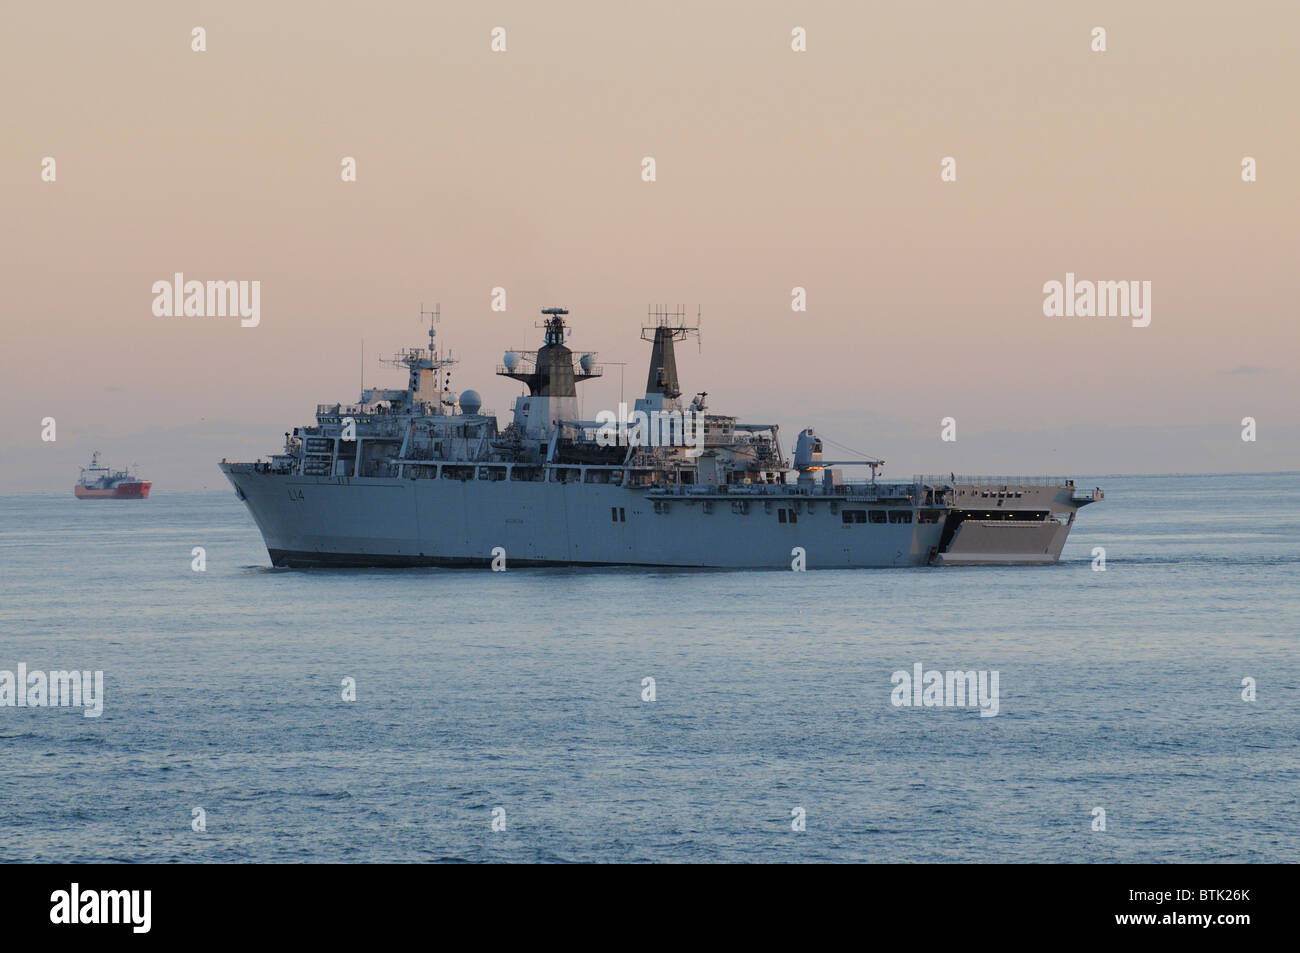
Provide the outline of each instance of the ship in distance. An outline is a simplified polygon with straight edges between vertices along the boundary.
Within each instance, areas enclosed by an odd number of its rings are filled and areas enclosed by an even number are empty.
[[[81,469],[81,474],[74,488],[74,495],[79,499],[144,499],[148,497],[152,484],[142,479],[129,469],[115,471],[100,463],[100,452],[96,450],[92,454],[90,465]]]
[[[880,459],[831,459],[813,428],[798,433],[791,457],[783,450],[777,426],[709,411],[704,390],[683,403],[674,345],[692,332],[681,312],[653,311],[641,334],[651,345],[645,391],[630,414],[604,410],[593,419],[581,419],[576,387],[602,374],[595,355],[570,351],[564,308],[543,310],[544,343],[536,350],[509,350],[495,372],[524,386],[504,427],[472,390],[452,392],[448,371],[456,362],[439,348],[432,316],[426,346],[407,349],[388,362],[406,369],[405,387],[363,389],[358,403],[317,405],[314,424],[284,433],[284,450],[263,460],[219,464],[261,531],[272,565],[286,567],[636,566],[744,568],[824,568],[1047,564],[1057,562],[1079,509],[1104,495],[1065,478],[925,476],[891,480],[879,478]],[[847,466],[865,467],[862,480],[845,479]],[[628,431],[615,439],[610,420],[623,422]]]

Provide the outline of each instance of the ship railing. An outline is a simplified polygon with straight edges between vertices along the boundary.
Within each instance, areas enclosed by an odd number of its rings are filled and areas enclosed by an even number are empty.
[[[797,496],[818,499],[857,499],[896,500],[910,498],[915,492],[916,488],[914,484],[902,482],[859,483],[846,483],[829,488],[822,485],[802,486],[794,483],[784,484],[689,484],[671,485],[647,488],[652,496],[700,496],[724,494],[728,496]]]
[[[1019,485],[1042,486],[1058,486],[1073,485],[1073,479],[1062,476],[1042,475],[1008,475],[1004,476],[974,475],[931,474],[913,476],[914,482],[932,484],[960,484],[986,486],[1004,486]]]
[[[503,364],[496,365],[495,373],[501,376],[513,377],[519,375],[527,376],[536,373],[536,363],[535,352],[515,351],[517,359],[513,368]],[[592,362],[587,370],[583,369],[580,362],[582,355],[575,353],[572,357],[572,364],[575,378],[579,381],[594,377],[603,376],[603,366],[594,363],[594,352]]]
[[[802,489],[793,485],[767,484],[686,484],[648,487],[651,495],[658,496],[702,496],[722,494],[733,495],[770,495],[785,494]]]
[[[387,412],[383,409],[376,406],[368,407],[358,404],[351,404],[334,403],[330,404],[316,404],[316,415],[324,414],[329,415],[341,414],[348,415],[379,415]]]

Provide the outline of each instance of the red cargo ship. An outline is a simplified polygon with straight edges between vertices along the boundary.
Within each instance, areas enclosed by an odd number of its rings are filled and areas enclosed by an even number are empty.
[[[113,471],[99,463],[99,451],[94,451],[90,466],[81,468],[81,476],[74,488],[74,494],[79,499],[146,499],[152,486],[151,482],[142,480],[129,470]]]

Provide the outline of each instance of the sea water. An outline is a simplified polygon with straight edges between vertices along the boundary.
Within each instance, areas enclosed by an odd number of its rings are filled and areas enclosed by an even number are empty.
[[[863,861],[896,862],[1295,861],[1300,859],[1300,475],[1087,477],[1107,498],[1081,511],[1058,566],[788,572],[543,569],[276,570],[234,492],[156,492],[146,501],[76,501],[70,492],[0,496],[0,669],[103,671],[103,714],[88,719],[80,708],[0,706],[0,860],[197,862],[374,861]],[[998,673],[998,714],[984,718],[975,706],[897,706],[892,676],[922,668]]]

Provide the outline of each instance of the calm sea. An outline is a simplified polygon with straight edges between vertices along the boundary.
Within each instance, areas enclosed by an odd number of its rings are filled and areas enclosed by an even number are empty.
[[[1300,861],[1300,475],[1089,477],[1108,497],[1081,512],[1060,565],[1050,567],[788,572],[585,570],[272,570],[252,520],[231,492],[158,492],[146,502],[79,502],[69,492],[0,497],[0,669],[104,671],[104,712],[96,719],[70,709],[0,707],[0,861]],[[893,671],[927,668],[999,672],[999,712],[891,705]],[[206,549],[206,572],[191,570],[194,546]],[[1096,546],[1106,549],[1106,571],[1092,570]],[[355,679],[356,701],[342,700],[344,678]],[[1244,678],[1255,679],[1256,700],[1242,700]],[[645,678],[654,678],[655,701],[642,701]],[[1105,831],[1093,830],[1097,807],[1105,810]],[[207,830],[191,829],[199,807]]]

